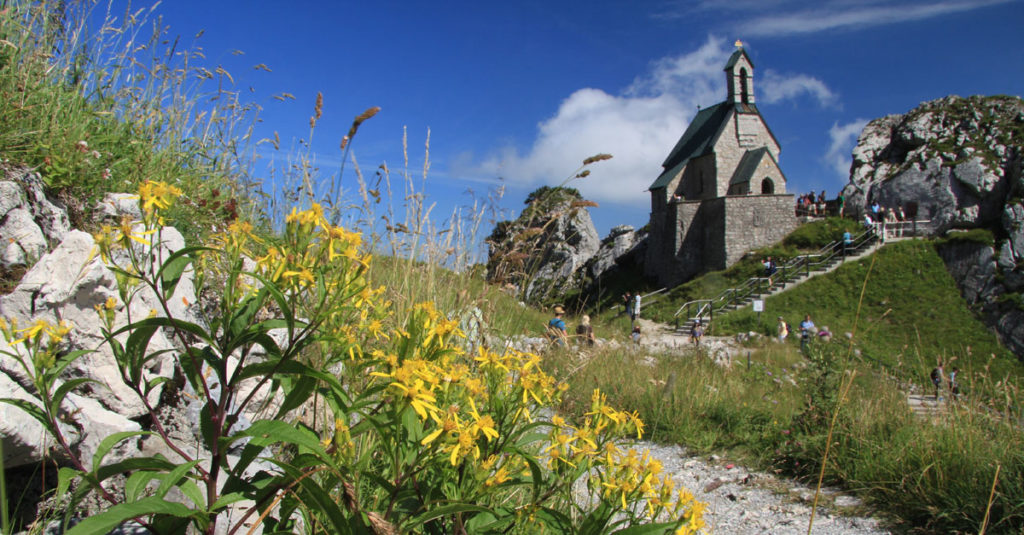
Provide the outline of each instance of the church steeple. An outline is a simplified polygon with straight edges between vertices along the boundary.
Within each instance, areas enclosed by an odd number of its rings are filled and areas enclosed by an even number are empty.
[[[753,104],[755,100],[753,86],[753,73],[754,65],[745,51],[741,40],[735,42],[736,49],[729,59],[724,69],[726,73],[728,93],[727,101],[739,104]]]

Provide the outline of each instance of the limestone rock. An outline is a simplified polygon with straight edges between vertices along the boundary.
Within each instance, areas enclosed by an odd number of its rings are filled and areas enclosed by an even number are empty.
[[[104,195],[103,200],[96,204],[93,210],[93,218],[99,220],[117,220],[126,215],[131,217],[135,220],[141,220],[142,215],[138,202],[139,197],[135,194],[121,193],[108,193]]]
[[[94,398],[105,407],[129,418],[140,416],[146,411],[142,402],[123,382],[109,346],[103,343],[100,319],[93,307],[105,303],[108,298],[119,299],[114,273],[107,268],[96,253],[92,235],[79,231],[72,231],[54,251],[42,257],[9,295],[0,298],[0,316],[18,319],[22,324],[42,318],[55,323],[63,319],[75,327],[68,337],[69,344],[76,349],[96,350],[74,361],[64,373],[69,377],[87,377],[102,385],[93,389]],[[131,300],[130,309],[118,301],[116,328],[126,324],[129,311],[134,321],[148,316],[152,310],[162,311],[153,292],[144,289]],[[186,273],[169,303],[173,315],[182,319],[193,320],[187,303],[195,303],[190,271]],[[156,250],[156,257],[166,257],[171,251],[184,245],[184,239],[174,229],[164,229],[160,234],[162,246]],[[149,374],[167,376],[172,372],[173,355],[165,354],[151,361],[147,369]],[[149,351],[174,348],[161,330],[151,340]],[[155,402],[159,395],[159,388],[151,394],[151,402]]]
[[[602,241],[598,250],[590,262],[589,269],[591,276],[595,281],[616,266],[618,261],[634,251],[643,237],[638,235],[633,227],[628,225],[621,225],[612,228],[608,236]]]
[[[69,230],[69,225],[66,212],[51,202],[44,194],[39,176],[22,169],[6,173],[12,180],[0,180],[0,244],[4,244],[0,251],[0,267],[7,269],[18,266],[27,266],[32,264],[48,251],[51,243],[59,242]]]
[[[542,188],[530,195],[527,206],[516,220],[499,222],[489,237],[488,280],[495,283],[506,283],[516,285],[527,300],[556,299],[581,286],[585,273],[584,266],[599,249],[600,241],[584,201],[576,190],[568,188]]]
[[[931,220],[933,233],[941,234],[951,230],[981,228],[989,230],[998,241],[993,246],[955,242],[947,243],[940,252],[966,300],[982,310],[988,324],[995,327],[1001,338],[1020,358],[1024,358],[1024,330],[1012,321],[1023,313],[1014,303],[999,303],[1000,296],[1024,291],[1024,207],[1019,200],[1024,194],[1024,138],[1020,134],[1024,121],[1024,101],[1015,97],[950,97],[925,103],[904,115],[890,115],[870,122],[864,129],[853,152],[850,183],[843,189],[850,213],[856,214],[874,201],[885,207],[902,206],[907,215],[918,220]]]

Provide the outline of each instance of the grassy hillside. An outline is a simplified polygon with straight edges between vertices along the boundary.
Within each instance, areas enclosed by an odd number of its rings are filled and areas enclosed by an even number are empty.
[[[794,327],[808,313],[817,326],[827,326],[836,334],[854,333],[855,345],[863,362],[880,364],[905,376],[923,378],[939,359],[951,366],[958,366],[970,375],[986,374],[998,381],[1008,375],[1021,377],[1021,364],[974,315],[961,297],[955,283],[930,242],[916,239],[883,246],[875,255],[855,262],[848,262],[829,274],[818,276],[791,290],[765,299],[765,313],[759,318],[750,308],[723,315],[713,328],[718,335],[750,330],[774,335],[776,317],[781,315]]]

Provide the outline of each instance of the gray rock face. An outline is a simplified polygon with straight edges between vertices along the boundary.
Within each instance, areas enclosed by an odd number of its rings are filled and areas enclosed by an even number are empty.
[[[617,260],[632,252],[640,240],[632,226],[626,225],[621,225],[612,228],[608,236],[602,242],[599,249],[590,262],[589,269],[591,277],[596,280],[602,276],[615,266]]]
[[[957,229],[985,228],[996,237],[995,247],[957,242],[944,246],[941,254],[966,300],[982,309],[989,324],[994,326],[1002,339],[1020,358],[1024,358],[1024,327],[1019,327],[1024,313],[1018,300],[999,297],[1024,291],[1024,208],[1020,200],[1024,194],[1024,101],[1014,97],[977,97],[963,98],[953,96],[925,103],[904,115],[892,115],[872,121],[864,129],[853,152],[850,183],[843,190],[851,213],[862,211],[869,204],[876,201],[884,207],[902,206],[909,216],[916,206],[918,219],[930,219],[935,234]]]
[[[24,169],[7,171],[7,179],[0,182],[0,245],[0,267],[7,269],[14,267],[24,267],[32,264],[48,251],[51,244],[59,243],[71,228],[65,211],[45,197],[39,176]]]
[[[525,300],[535,301],[558,298],[575,289],[579,289],[585,276],[584,265],[597,253],[601,243],[584,201],[575,190],[564,188],[547,188],[538,191],[532,201],[516,220],[499,223],[489,237],[488,280],[516,285]]]

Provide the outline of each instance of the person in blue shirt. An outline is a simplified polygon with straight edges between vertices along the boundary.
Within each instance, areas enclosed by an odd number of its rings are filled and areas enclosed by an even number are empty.
[[[852,247],[853,238],[851,232],[847,229],[843,234],[842,241],[843,239],[843,257],[847,257]]]
[[[554,311],[555,317],[550,320],[547,326],[547,333],[549,338],[554,343],[561,346],[565,346],[567,338],[567,329],[566,324],[562,317],[565,313],[564,307],[559,306],[555,306]]]
[[[801,342],[801,349],[806,351],[808,342],[811,340],[811,336],[816,333],[816,328],[808,313],[800,324]]]

